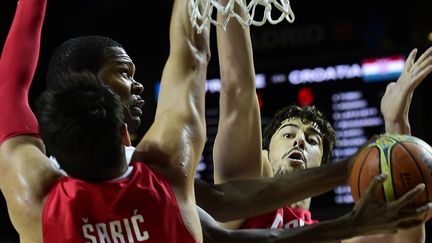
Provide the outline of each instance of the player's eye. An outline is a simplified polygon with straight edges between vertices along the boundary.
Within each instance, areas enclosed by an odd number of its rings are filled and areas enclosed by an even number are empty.
[[[288,138],[293,138],[296,136],[292,133],[285,133],[284,132],[283,137]]]

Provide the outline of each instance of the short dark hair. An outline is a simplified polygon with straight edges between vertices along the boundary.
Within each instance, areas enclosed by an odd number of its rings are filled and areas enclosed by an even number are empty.
[[[271,139],[274,134],[281,125],[283,121],[289,118],[300,118],[302,122],[306,124],[312,122],[316,123],[322,134],[323,148],[323,156],[320,164],[324,164],[331,160],[333,148],[336,140],[336,137],[334,129],[330,123],[325,117],[324,114],[313,106],[300,107],[295,105],[290,105],[278,111],[264,129],[263,132],[263,149],[269,150],[269,147]]]
[[[37,103],[37,112],[41,136],[50,154],[56,158],[61,166],[70,176],[80,179],[91,181],[100,181],[110,179],[103,177],[121,167],[124,150],[121,141],[121,130],[123,123],[123,112],[120,98],[100,81],[96,75],[87,72],[85,73],[71,73],[58,75],[62,85],[49,89],[42,93]]]
[[[107,37],[95,35],[83,36],[70,39],[61,44],[55,51],[50,60],[47,72],[47,87],[54,87],[64,74],[64,73],[88,71],[94,74],[98,73],[106,60],[106,49],[112,47],[118,47],[123,48],[123,46],[117,42]]]

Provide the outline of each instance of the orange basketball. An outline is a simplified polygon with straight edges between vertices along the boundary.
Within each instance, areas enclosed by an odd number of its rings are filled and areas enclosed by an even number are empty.
[[[349,181],[354,201],[357,202],[362,194],[364,193],[373,177],[385,172],[389,175],[379,193],[379,197],[388,202],[397,199],[420,183],[424,183],[426,186],[425,191],[418,196],[415,201],[416,205],[423,205],[428,202],[432,202],[432,147],[420,139],[412,136],[404,135],[386,134],[381,136],[374,142],[360,151],[354,163]],[[432,212],[430,211],[420,216],[420,220],[427,221],[432,217]]]

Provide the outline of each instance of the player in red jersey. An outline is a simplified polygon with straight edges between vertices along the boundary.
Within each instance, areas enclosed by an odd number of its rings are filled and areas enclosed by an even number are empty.
[[[187,1],[179,0],[174,3],[170,32],[171,38],[171,51],[163,73],[161,94],[154,123],[135,150],[132,161],[137,161],[129,167],[124,156],[124,146],[130,143],[126,126],[123,119],[122,104],[110,90],[102,86],[99,77],[91,74],[60,74],[62,86],[47,91],[42,97],[40,108],[39,125],[44,142],[39,138],[38,123],[29,107],[27,96],[38,58],[40,36],[45,10],[46,0],[21,0],[18,5],[17,11],[1,57],[0,70],[2,81],[0,86],[1,104],[0,136],[1,140],[0,157],[1,189],[7,201],[11,219],[20,236],[21,242],[101,242],[105,240],[161,242],[202,242],[202,233],[196,209],[193,188],[193,176],[204,145],[205,133],[204,110],[205,77],[209,54],[207,30],[199,36],[191,27],[187,12]],[[111,48],[112,64],[122,69],[130,64],[128,57],[121,48]],[[45,155],[45,146],[58,160],[70,177],[63,177]],[[126,79],[130,78],[127,72],[118,72]],[[139,109],[139,102],[134,110]],[[142,194],[141,199],[135,194]]]
[[[252,50],[248,29],[244,29],[234,21],[228,23],[227,32],[218,30],[218,49],[221,74],[220,114],[218,131],[214,147],[215,183],[223,183],[239,178],[280,176],[287,173],[301,171],[307,168],[317,167],[330,160],[335,139],[335,133],[329,122],[325,119],[324,115],[313,107],[303,107],[291,106],[284,109],[279,112],[264,131],[263,138],[264,153],[261,157],[261,138],[259,109],[255,89],[255,75]],[[266,214],[225,224],[229,229],[248,228],[289,228],[317,223],[312,219],[309,210],[310,198],[309,198]],[[419,83],[430,72],[431,60],[426,58],[430,55],[430,51],[426,51],[414,65],[417,69],[419,76],[402,76],[400,78]],[[407,62],[407,67],[413,64],[415,56],[411,55]],[[297,186],[298,182],[293,182],[286,185],[288,187]],[[396,234],[403,239],[404,230]],[[220,22],[224,22],[224,16],[219,16]],[[424,230],[424,224],[418,228],[419,231]],[[311,179],[303,183],[313,183]],[[310,190],[318,190],[312,186]],[[324,184],[329,182],[321,180]],[[341,227],[339,231],[345,230]],[[227,0],[221,3],[226,4]]]

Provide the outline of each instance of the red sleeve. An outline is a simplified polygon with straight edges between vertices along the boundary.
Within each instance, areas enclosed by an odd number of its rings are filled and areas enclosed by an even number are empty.
[[[38,136],[38,123],[28,103],[28,93],[36,68],[39,54],[42,25],[45,14],[46,4],[47,0],[22,0],[18,2],[17,9],[0,58],[0,144],[10,137],[24,134]]]

